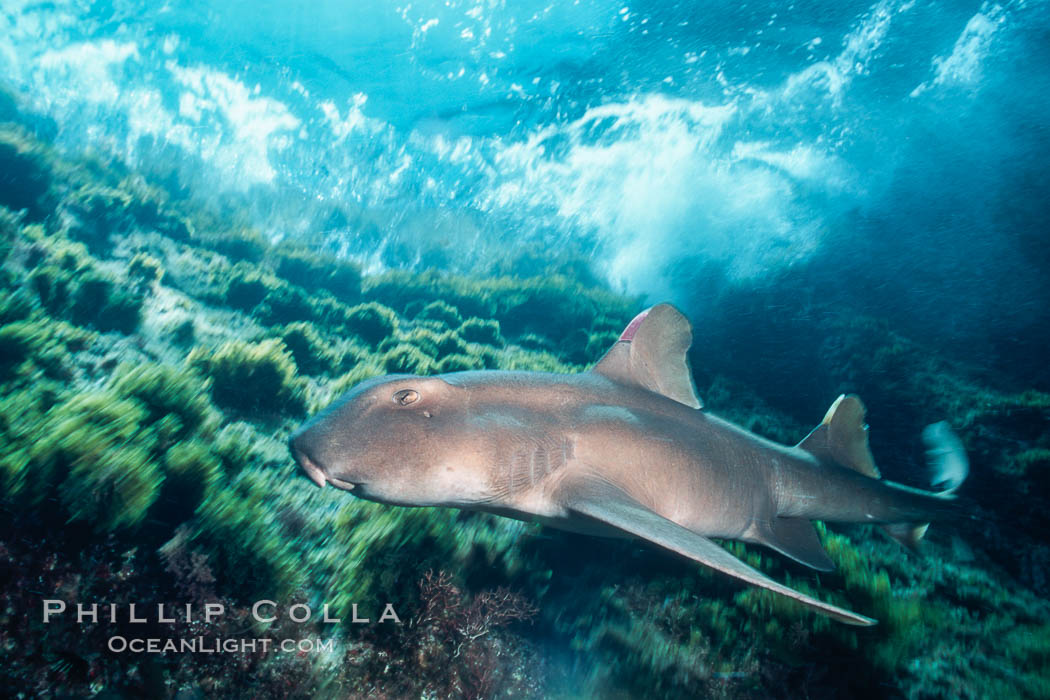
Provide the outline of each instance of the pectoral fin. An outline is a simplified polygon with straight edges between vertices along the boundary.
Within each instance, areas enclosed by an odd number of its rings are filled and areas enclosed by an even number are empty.
[[[794,590],[777,582],[745,564],[717,544],[659,515],[632,498],[620,488],[598,477],[592,476],[567,479],[560,484],[556,497],[561,504],[572,512],[600,521],[632,535],[649,541],[715,569],[750,583],[789,597],[823,614],[848,624],[867,626],[877,624],[875,620],[824,602]]]

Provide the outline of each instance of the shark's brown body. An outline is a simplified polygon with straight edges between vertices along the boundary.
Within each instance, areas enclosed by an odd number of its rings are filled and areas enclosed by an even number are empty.
[[[870,619],[794,591],[753,570],[707,538],[714,537],[762,543],[816,569],[832,568],[809,521],[820,520],[898,524],[890,533],[905,539],[916,534],[912,524],[926,522],[949,508],[946,497],[881,481],[869,453],[861,403],[854,397],[839,397],[820,426],[796,447],[773,443],[701,410],[684,355],[692,339],[687,321],[672,306],[660,305],[639,316],[593,371],[575,375],[489,371],[463,372],[433,377],[390,376],[364,382],[294,435],[290,446],[298,461],[319,486],[329,482],[372,500],[401,505],[441,505],[485,511],[589,534],[640,537],[735,576],[783,594],[847,623],[872,624]]]

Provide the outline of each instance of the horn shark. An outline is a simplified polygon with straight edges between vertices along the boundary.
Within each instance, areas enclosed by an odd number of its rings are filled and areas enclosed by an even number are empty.
[[[888,534],[911,546],[924,534],[927,522],[953,512],[951,493],[966,476],[966,453],[945,423],[924,434],[945,491],[932,493],[881,480],[869,449],[865,410],[857,396],[839,396],[820,423],[799,445],[787,446],[767,440],[702,410],[686,355],[693,339],[689,321],[670,304],[659,304],[637,315],[593,369],[576,375],[507,371],[470,371],[431,376],[390,375],[361,382],[294,433],[288,444],[296,461],[319,487],[328,483],[371,501],[403,506],[447,506],[493,513],[586,534],[640,538],[757,586],[779,593],[846,624],[871,625],[877,621],[794,590],[743,563],[710,538],[729,539],[762,544],[819,571],[833,569],[810,520],[885,524]]]

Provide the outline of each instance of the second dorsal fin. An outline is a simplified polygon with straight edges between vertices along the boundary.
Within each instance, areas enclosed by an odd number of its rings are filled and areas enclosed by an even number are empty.
[[[876,479],[881,477],[869,447],[864,405],[856,395],[841,395],[830,407],[821,423],[804,439],[797,446],[815,455]]]
[[[641,387],[697,409],[702,407],[695,388],[686,353],[692,342],[692,331],[688,320],[673,306],[665,303],[657,305],[641,313],[630,322],[618,339],[591,371],[625,384]]]

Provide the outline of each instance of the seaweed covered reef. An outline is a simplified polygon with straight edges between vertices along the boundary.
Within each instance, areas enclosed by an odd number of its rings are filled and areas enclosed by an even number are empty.
[[[876,456],[884,465],[919,462],[918,428],[943,417],[956,424],[973,458],[974,520],[931,530],[926,558],[917,558],[860,526],[820,532],[837,571],[816,575],[761,549],[729,544],[734,553],[791,586],[881,619],[878,627],[858,631],[817,617],[784,600],[636,543],[587,539],[491,516],[438,509],[397,509],[360,501],[332,489],[317,491],[298,473],[283,444],[298,422],[362,379],[390,372],[431,373],[481,368],[581,371],[600,356],[641,304],[571,277],[470,279],[432,272],[367,274],[318,243],[271,242],[239,221],[218,219],[114,163],[59,155],[21,126],[5,124],[0,133],[0,473],[4,527],[0,542],[3,664],[0,683],[13,694],[268,697],[634,697],[876,695],[919,697],[1048,696],[1050,669],[1045,530],[1050,444],[1050,396],[996,390],[873,319],[815,314],[807,327],[817,343],[805,397],[745,384],[776,329],[734,327],[751,340],[750,351],[722,352],[701,333],[694,359],[700,391],[710,409],[775,440],[797,442],[839,391],[858,390],[870,405]],[[228,613],[218,621],[158,626],[76,624],[69,615],[44,625],[39,612],[44,598],[103,603],[223,603]],[[131,654],[106,650],[112,634],[233,638],[288,636],[332,641],[325,653]],[[251,621],[248,608],[260,598],[330,609],[344,624]],[[387,602],[396,606],[402,623],[351,624],[358,613],[375,619]],[[1010,527],[993,516],[1010,502]]]

